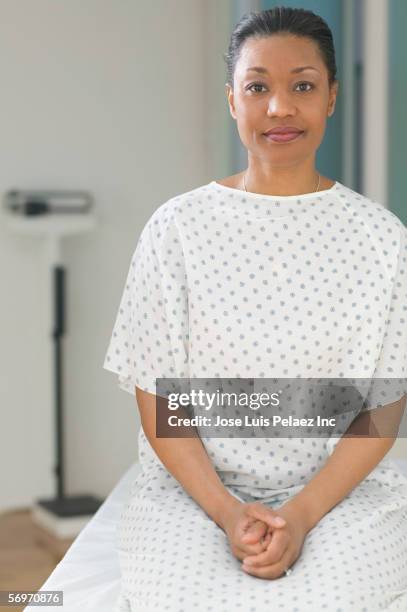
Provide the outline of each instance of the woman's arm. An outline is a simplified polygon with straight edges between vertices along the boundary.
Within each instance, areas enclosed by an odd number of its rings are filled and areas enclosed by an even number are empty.
[[[187,437],[161,438],[156,436],[156,396],[136,387],[136,396],[144,432],[154,450],[161,461],[187,492],[222,529],[225,514],[240,504],[239,500],[229,493],[219,477],[199,437]]]
[[[388,437],[377,437],[354,438],[349,436],[367,432],[366,422],[369,428],[370,412],[362,412],[353,422],[345,434],[338,442],[332,454],[321,469],[304,487],[299,493],[284,505],[304,519],[308,532],[318,523],[320,519],[355,488],[376,466],[383,459],[395,442],[399,423],[401,419],[406,401],[405,397],[382,408],[384,417],[379,417],[378,421],[382,418],[386,420],[386,431],[391,430],[395,431],[395,435]]]

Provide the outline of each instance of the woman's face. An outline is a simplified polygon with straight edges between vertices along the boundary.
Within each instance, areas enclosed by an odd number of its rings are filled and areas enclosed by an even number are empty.
[[[251,154],[277,166],[288,166],[314,156],[323,139],[327,117],[333,113],[337,94],[337,82],[329,89],[328,71],[319,53],[317,45],[309,38],[278,34],[263,38],[250,38],[242,45],[240,56],[236,64],[234,78],[234,91],[227,85],[227,94],[231,115],[237,122],[237,127],[241,140]],[[283,142],[274,142],[263,135],[267,130],[282,126],[293,126],[305,131],[293,141]],[[314,68],[297,72],[293,70],[305,66],[310,66]],[[265,72],[249,70],[254,67],[261,67]]]

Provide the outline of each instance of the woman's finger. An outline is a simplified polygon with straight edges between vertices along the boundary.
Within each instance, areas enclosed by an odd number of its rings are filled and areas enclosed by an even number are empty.
[[[278,562],[284,554],[288,546],[290,539],[288,533],[282,530],[275,530],[269,543],[265,551],[259,554],[247,556],[244,560],[244,564],[251,567],[257,567],[268,566]]]
[[[284,527],[286,523],[285,519],[277,514],[277,513],[266,506],[260,503],[254,502],[256,503],[248,504],[246,505],[245,510],[246,515],[263,521],[272,527]]]
[[[276,563],[265,566],[259,567],[246,565],[242,562],[242,569],[247,573],[254,576],[262,578],[273,579],[285,576],[285,570],[289,569],[292,563],[292,552],[290,546],[285,552],[281,559]]]
[[[271,528],[269,528],[266,534],[263,539],[264,548],[267,548],[272,538],[274,531],[271,530]]]
[[[253,555],[256,556],[264,551],[264,545],[260,542],[254,544],[246,545],[239,542],[234,544],[234,548],[238,553],[238,558],[243,561],[243,559],[249,555]]]
[[[249,544],[256,543],[260,541],[267,533],[268,527],[264,522],[256,519],[249,527],[241,532],[241,539],[243,543]]]
[[[268,528],[266,524],[260,521],[256,521],[256,524],[253,523],[248,534],[250,537],[248,542],[243,538],[246,534],[238,530],[234,539],[234,544],[236,548],[242,556],[242,558],[249,555],[256,555],[264,551],[265,547],[266,547],[265,538]]]

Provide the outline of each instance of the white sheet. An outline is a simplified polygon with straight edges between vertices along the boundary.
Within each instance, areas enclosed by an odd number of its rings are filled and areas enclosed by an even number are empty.
[[[115,547],[116,527],[122,506],[126,502],[133,481],[141,468],[136,461],[126,472],[94,516],[77,537],[63,558],[42,586],[40,590],[63,590],[64,603],[62,607],[48,606],[40,607],[44,612],[54,612],[61,609],[68,612],[111,612],[120,590],[120,572],[117,552]],[[407,476],[407,460],[393,460],[403,471]],[[23,612],[37,612],[37,606],[27,606]]]
[[[63,590],[64,606],[41,606],[41,610],[48,612],[55,612],[62,609],[67,612],[111,612],[120,590],[120,574],[118,557],[115,546],[116,526],[120,515],[120,511],[130,492],[131,484],[141,469],[137,461],[127,471],[86,526],[82,530],[59,563],[42,586],[40,590]],[[38,612],[38,606],[27,606],[23,612]]]

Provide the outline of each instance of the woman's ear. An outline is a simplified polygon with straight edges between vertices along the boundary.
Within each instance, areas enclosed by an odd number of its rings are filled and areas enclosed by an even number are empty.
[[[337,95],[339,86],[339,82],[337,81],[331,86],[330,90],[328,106],[328,115],[330,118],[333,114],[335,109]]]
[[[227,83],[225,84],[226,88],[226,93],[228,100],[229,108],[231,115],[234,119],[236,119],[236,115],[234,103],[234,93],[232,87]]]

